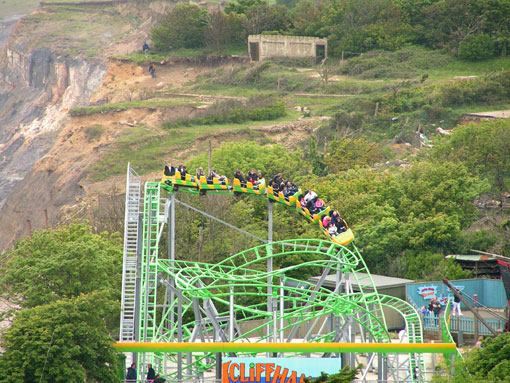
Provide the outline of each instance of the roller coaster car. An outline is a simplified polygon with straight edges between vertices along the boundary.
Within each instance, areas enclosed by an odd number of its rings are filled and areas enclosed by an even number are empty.
[[[347,230],[331,238],[332,242],[336,243],[340,245],[346,245],[350,243],[354,238],[353,232],[349,227]]]
[[[242,187],[240,180],[234,177],[233,182],[233,191],[235,192],[239,192],[251,194],[262,195],[265,193],[265,178],[264,180],[263,178],[259,184],[255,186],[250,182],[246,182],[246,187]]]
[[[180,172],[176,171],[174,177],[170,177],[172,178],[172,183],[176,186],[180,186],[198,188],[198,185],[194,177],[192,178],[190,174],[185,174],[184,180]]]
[[[296,201],[296,211],[304,217],[309,221],[312,222],[314,222],[313,218],[309,211],[305,206],[305,208],[301,207],[301,206],[299,201]]]
[[[210,181],[208,182],[206,177],[202,175],[199,179],[198,185],[200,190],[224,190],[228,191],[229,189],[228,183],[228,179],[225,178],[225,181],[221,182],[220,180],[216,178],[212,178],[212,182]]]
[[[172,187],[175,176],[167,176],[164,172],[161,181],[162,184]]]
[[[184,179],[181,178],[181,173],[176,171],[172,176],[163,175],[161,182],[163,187],[171,192],[176,192],[179,187],[186,187],[188,192],[195,193],[205,194],[209,190],[215,192],[223,192],[227,193],[232,191],[237,195],[244,193],[258,195],[263,195],[267,193],[266,197],[270,200],[281,203],[294,209],[310,222],[314,222],[318,223],[326,236],[333,242],[340,245],[348,245],[354,238],[352,230],[346,226],[347,230],[332,237],[326,229],[322,225],[322,217],[330,212],[330,207],[327,207],[317,214],[312,215],[307,208],[302,208],[297,196],[303,193],[300,188],[293,196],[285,198],[282,192],[277,192],[275,195],[274,189],[269,185],[266,190],[265,178],[255,187],[251,182],[246,182],[246,186],[242,186],[238,179],[234,179],[232,188],[229,187],[227,178],[224,183],[215,178],[208,183],[206,177],[202,176],[197,180],[187,173]],[[191,190],[193,188],[198,190]]]
[[[275,192],[273,188],[269,185],[267,188],[267,197],[272,200],[279,202],[286,205],[290,207],[292,207],[296,205],[296,201],[298,201],[298,196],[302,193],[300,188],[296,193],[293,194],[293,195],[286,198],[283,193],[284,192],[278,191],[280,192]]]
[[[323,231],[325,235],[330,237],[331,241],[335,243],[340,245],[344,245],[344,246],[350,243],[354,238],[353,231],[349,228],[347,228],[347,230],[332,237],[330,235],[327,229],[323,226],[322,221],[319,221],[319,224]]]
[[[314,214],[313,215],[312,217],[313,221],[317,221],[321,222],[323,216],[329,214],[330,210],[331,210],[329,206],[323,210],[318,213]]]

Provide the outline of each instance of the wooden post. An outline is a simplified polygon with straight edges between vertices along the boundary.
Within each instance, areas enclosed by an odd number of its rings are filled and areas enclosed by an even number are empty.
[[[28,218],[26,221],[27,223],[27,227],[29,236],[32,236],[32,229],[31,222]]]
[[[49,228],[48,221],[48,214],[47,209],[44,209],[44,216],[45,228],[47,229]]]
[[[380,102],[377,102],[375,107],[374,116],[375,117],[376,117],[378,113],[379,103]]]
[[[479,337],[479,332],[478,319],[477,314],[478,310],[476,307],[473,309],[473,313],[476,314],[473,316],[474,336],[475,342],[477,342]]]

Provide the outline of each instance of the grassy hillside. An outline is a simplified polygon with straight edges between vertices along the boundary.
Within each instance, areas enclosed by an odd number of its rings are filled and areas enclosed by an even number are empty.
[[[18,15],[23,15],[31,12],[35,10],[39,4],[39,0],[0,0],[0,19],[7,17]]]

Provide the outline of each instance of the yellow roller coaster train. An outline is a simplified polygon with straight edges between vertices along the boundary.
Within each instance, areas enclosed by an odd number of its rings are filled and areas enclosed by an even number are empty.
[[[170,192],[182,191],[195,194],[200,194],[204,195],[208,193],[221,194],[229,194],[240,195],[245,194],[253,196],[258,196],[274,202],[282,204],[294,210],[310,222],[318,224],[326,237],[336,244],[343,245],[349,244],[354,238],[353,232],[344,220],[346,230],[332,237],[324,226],[322,218],[332,210],[328,205],[317,214],[312,214],[306,207],[302,207],[297,197],[303,192],[299,187],[295,194],[286,197],[281,191],[276,191],[270,186],[266,185],[265,179],[261,179],[255,186],[252,182],[242,182],[235,177],[231,186],[227,177],[216,178],[214,177],[208,178],[204,176],[191,176],[189,173],[183,174],[176,170],[170,175],[163,174],[161,182],[163,188]]]

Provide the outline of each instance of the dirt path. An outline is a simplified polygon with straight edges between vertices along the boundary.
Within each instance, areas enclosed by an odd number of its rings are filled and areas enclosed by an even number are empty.
[[[180,64],[172,65],[160,65],[156,64],[155,78],[152,78],[148,70],[148,65],[142,66],[135,63],[116,60],[111,60],[108,70],[101,87],[92,97],[91,102],[100,103],[114,103],[134,100],[147,99],[168,94],[173,94],[178,97],[180,93],[184,93],[183,97],[187,96],[191,97],[216,98],[227,98],[227,96],[195,95],[189,95],[178,90],[186,84],[196,81],[199,76],[211,73],[219,69],[218,67],[200,66],[193,66]],[[231,67],[239,64],[234,63],[221,67],[228,71]]]

